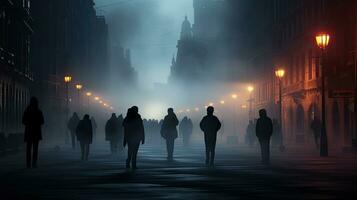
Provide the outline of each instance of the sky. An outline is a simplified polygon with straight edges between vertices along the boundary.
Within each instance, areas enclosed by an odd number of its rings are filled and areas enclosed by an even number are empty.
[[[193,5],[192,0],[95,0],[97,13],[106,17],[109,28],[111,44],[120,44],[131,49],[133,67],[139,72],[139,85],[151,88],[156,83],[165,83],[169,75],[172,56],[176,53],[176,47],[179,37],[182,23],[186,14],[193,23]]]

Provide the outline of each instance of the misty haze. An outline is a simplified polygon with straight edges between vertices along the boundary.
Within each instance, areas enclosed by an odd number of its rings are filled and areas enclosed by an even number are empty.
[[[197,199],[345,199],[355,197],[354,187],[357,183],[357,27],[357,0],[77,0],[0,0],[0,177],[1,199]]]

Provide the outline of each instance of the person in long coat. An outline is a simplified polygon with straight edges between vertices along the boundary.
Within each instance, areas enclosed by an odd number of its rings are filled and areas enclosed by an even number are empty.
[[[32,97],[29,105],[26,109],[23,115],[22,122],[25,127],[24,141],[25,141],[27,145],[26,150],[26,154],[27,168],[36,168],[37,166],[38,154],[38,149],[39,141],[42,140],[42,134],[41,127],[44,123],[44,117],[42,112],[39,108],[39,104],[37,99],[36,97]]]
[[[81,149],[81,159],[84,160],[88,160],[90,148],[90,144],[92,144],[93,136],[93,130],[91,121],[88,114],[87,113],[79,123],[76,130],[77,138],[77,139],[80,143]]]
[[[179,123],[177,117],[172,108],[170,108],[168,109],[168,113],[165,117],[160,131],[162,136],[166,141],[167,153],[167,159],[168,161],[172,161],[173,160],[174,144],[175,139],[178,137],[177,127]]]
[[[256,129],[256,135],[259,141],[261,148],[262,163],[265,165],[269,165],[270,163],[270,139],[273,133],[273,127],[272,120],[268,117],[265,109],[261,109],[260,111],[259,109],[259,114],[260,118],[257,120]]]
[[[105,139],[110,142],[110,148],[111,154],[113,154],[117,153],[119,142],[119,131],[120,127],[118,125],[119,121],[114,112],[111,117],[107,122],[105,126]]]
[[[68,122],[67,126],[70,131],[72,143],[72,148],[75,149],[76,141],[76,129],[80,120],[79,117],[75,111],[72,116]]]
[[[201,130],[204,132],[204,136],[206,151],[206,165],[213,166],[214,166],[215,152],[216,142],[217,138],[217,134],[221,127],[221,123],[217,117],[213,115],[214,111],[214,107],[210,106],[207,109],[207,115],[201,120],[200,125]]]
[[[128,157],[126,161],[126,168],[128,168],[132,167],[132,169],[137,169],[137,155],[140,144],[140,143],[144,144],[145,142],[145,134],[144,130],[143,121],[139,113],[138,112],[138,107],[134,106],[132,108],[128,109],[127,115],[123,121],[124,133],[124,139],[123,144],[124,148],[127,144],[128,146]]]

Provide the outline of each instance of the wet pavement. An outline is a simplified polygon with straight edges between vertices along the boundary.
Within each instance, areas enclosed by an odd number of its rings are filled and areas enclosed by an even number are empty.
[[[317,153],[273,153],[272,165],[268,167],[262,166],[259,161],[259,152],[245,148],[221,148],[217,150],[216,167],[208,168],[204,166],[204,153],[201,145],[187,149],[177,145],[175,161],[171,163],[166,162],[165,147],[155,148],[149,145],[145,145],[140,149],[138,165],[139,169],[135,171],[125,170],[125,155],[110,156],[105,148],[95,147],[89,161],[79,161],[79,152],[64,148],[58,151],[53,148],[42,148],[40,155],[39,167],[35,169],[25,169],[24,154],[10,155],[0,158],[0,184],[2,199],[74,199],[92,200],[102,199],[106,200],[113,199],[225,199],[352,199],[356,197],[357,177],[357,157],[353,155],[333,155],[328,158],[319,158]]]

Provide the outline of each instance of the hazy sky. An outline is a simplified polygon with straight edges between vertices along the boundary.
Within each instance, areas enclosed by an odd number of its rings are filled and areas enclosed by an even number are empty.
[[[112,43],[120,43],[124,46],[130,48],[132,52],[132,63],[139,73],[139,77],[140,85],[150,87],[155,83],[161,83],[166,82],[169,74],[172,55],[176,52],[176,45],[179,37],[181,25],[186,14],[193,23],[193,6],[192,0],[96,0],[97,13],[106,16],[110,31],[110,36]]]

